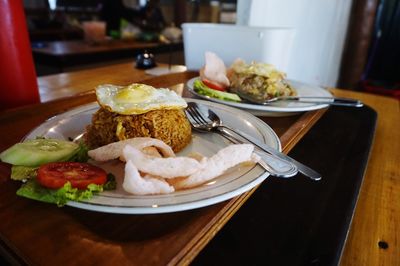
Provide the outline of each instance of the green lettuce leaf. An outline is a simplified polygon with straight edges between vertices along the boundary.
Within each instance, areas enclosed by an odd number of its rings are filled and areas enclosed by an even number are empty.
[[[112,173],[109,173],[107,176],[107,180],[105,184],[103,185],[103,189],[106,190],[115,190],[117,185],[117,183],[115,177]]]
[[[11,179],[21,181],[26,180],[30,178],[38,176],[37,175],[37,171],[38,167],[21,166],[13,165],[11,169]]]
[[[89,149],[84,142],[80,142],[79,144],[79,148],[75,154],[70,158],[66,161],[77,162],[86,162],[89,160],[88,151]]]
[[[20,189],[17,191],[17,195],[36,200],[49,203],[55,203],[58,207],[64,206],[69,200],[76,201],[86,200],[92,198],[96,194],[103,191],[103,186],[101,185],[90,184],[86,190],[78,190],[77,188],[73,188],[69,182],[65,184],[62,188],[54,190],[45,188],[39,185],[34,178],[32,178],[22,185]]]
[[[196,92],[201,95],[207,96],[215,98],[222,100],[237,102],[241,101],[240,97],[237,94],[226,92],[215,90],[208,87],[199,79],[198,79],[194,81],[193,87]]]

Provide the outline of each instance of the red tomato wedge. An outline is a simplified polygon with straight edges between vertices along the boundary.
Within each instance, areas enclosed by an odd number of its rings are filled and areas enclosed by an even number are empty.
[[[38,170],[38,174],[36,179],[39,184],[47,188],[56,189],[63,187],[65,183],[70,182],[72,187],[80,189],[86,189],[89,184],[95,184],[100,185],[105,183],[107,179],[107,174],[104,170],[100,168],[86,163],[70,162],[56,162],[54,163],[48,163],[41,166]]]
[[[225,88],[222,86],[218,84],[212,82],[206,79],[202,79],[202,82],[208,87],[215,90],[221,91],[225,91]]]

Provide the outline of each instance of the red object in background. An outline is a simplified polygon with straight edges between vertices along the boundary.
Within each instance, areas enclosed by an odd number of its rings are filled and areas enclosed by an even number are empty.
[[[24,12],[22,0],[0,0],[0,90],[0,110],[40,102],[38,90],[37,79],[31,50],[29,37],[27,28],[27,24]]]

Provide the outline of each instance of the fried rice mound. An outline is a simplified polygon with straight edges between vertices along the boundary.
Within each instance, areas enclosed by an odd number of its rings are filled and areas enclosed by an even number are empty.
[[[191,126],[184,113],[183,110],[154,110],[143,114],[135,115],[123,115],[111,112],[101,107],[97,112],[93,114],[92,123],[86,129],[86,144],[92,149],[114,142],[135,137],[150,137],[162,140],[173,149],[174,152],[178,152],[184,148],[191,140]]]

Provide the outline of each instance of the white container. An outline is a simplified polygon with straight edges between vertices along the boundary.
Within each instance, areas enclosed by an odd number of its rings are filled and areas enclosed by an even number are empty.
[[[278,69],[285,72],[289,62],[290,54],[295,32],[293,28],[267,27],[253,27],[222,24],[202,23],[185,23],[182,25],[183,31],[184,51],[186,67],[190,70],[199,70],[204,64],[204,55],[206,51],[214,52],[222,59],[227,67],[236,59],[240,58],[248,62],[254,61],[267,63],[275,65]]]

